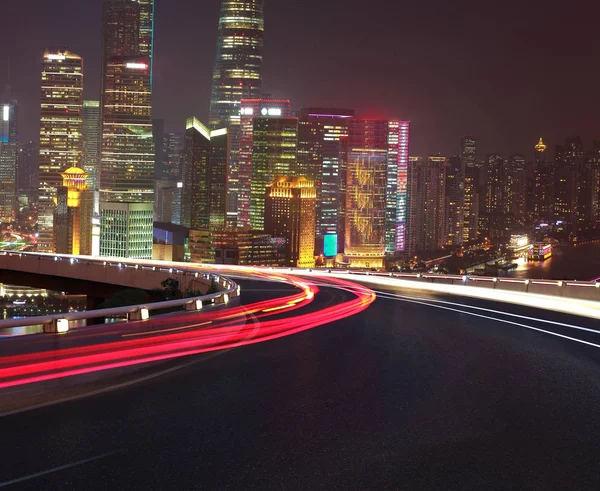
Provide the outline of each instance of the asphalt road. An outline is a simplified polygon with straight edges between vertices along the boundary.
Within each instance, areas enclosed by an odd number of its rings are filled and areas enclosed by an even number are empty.
[[[360,315],[281,339],[198,358],[180,370],[124,389],[46,408],[1,418],[0,488],[40,490],[175,489],[232,490],[384,490],[391,489],[490,490],[600,489],[600,418],[600,346],[580,343],[560,335],[600,344],[600,335],[571,326],[598,329],[597,321],[490,302],[424,295],[409,301],[384,295]],[[318,302],[337,302],[351,294],[322,288]],[[477,309],[434,301],[474,305]],[[572,326],[548,324],[544,319]]]

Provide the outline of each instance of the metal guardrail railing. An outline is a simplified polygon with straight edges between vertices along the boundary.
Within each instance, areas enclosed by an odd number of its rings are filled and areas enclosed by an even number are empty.
[[[144,304],[76,312],[72,312],[40,316],[19,318],[0,321],[0,328],[9,328],[42,325],[45,332],[56,333],[68,332],[70,323],[75,321],[120,316],[127,316],[127,321],[141,321],[149,319],[151,311],[180,307],[184,307],[188,311],[200,311],[208,305],[227,305],[232,300],[240,296],[240,287],[232,280],[223,276],[211,273],[204,273],[185,266],[175,268],[168,266],[163,267],[155,264],[142,264],[125,260],[110,260],[78,257],[61,255],[4,251],[0,251],[0,255],[24,257],[24,255],[37,257],[52,261],[68,261],[71,265],[91,263],[105,267],[144,269],[160,272],[183,274],[190,274],[197,278],[201,277],[210,282],[214,281],[223,289],[215,293],[205,295]]]

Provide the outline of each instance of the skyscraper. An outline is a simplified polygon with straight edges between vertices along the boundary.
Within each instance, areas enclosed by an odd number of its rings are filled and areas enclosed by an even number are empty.
[[[345,186],[341,183],[346,156],[343,140],[348,137],[349,127],[349,122],[354,116],[354,110],[349,109],[321,108],[312,107],[299,110],[298,141],[298,173],[315,181],[317,201],[316,208],[316,236],[323,236],[324,241],[332,242],[336,247],[315,251],[319,254],[325,253],[329,256],[337,254],[338,250],[337,244],[344,227],[342,213],[342,190]]]
[[[578,191],[581,184],[579,181],[585,181],[586,177],[582,170],[584,166],[584,160],[583,145],[579,137],[567,138],[564,145],[556,147],[554,162],[554,219],[568,222],[574,226],[578,221],[579,210]]]
[[[352,120],[349,126],[349,134],[346,144],[347,153],[345,174],[346,178],[344,219],[345,217],[344,244],[344,256],[352,265],[366,267],[382,267],[386,248],[386,233],[389,222],[387,218],[389,150],[388,143],[389,126],[387,121],[379,120]]]
[[[70,167],[81,165],[82,145],[83,70],[83,61],[80,55],[64,49],[45,49],[43,56],[41,81],[40,150],[39,165],[38,237],[38,251],[53,252],[53,221],[57,187],[62,184],[61,172]]]
[[[266,187],[278,176],[296,176],[298,120],[294,117],[267,116],[254,117],[253,126],[252,177],[251,181],[250,224],[253,230],[264,230],[264,203]]]
[[[479,187],[480,179],[480,169],[477,165],[476,158],[476,141],[474,137],[470,136],[466,136],[461,139],[461,168],[463,176],[463,242],[476,240],[478,235],[479,208],[480,200],[480,191]]]
[[[264,28],[263,0],[221,0],[221,4],[218,28],[216,56],[213,75],[209,115],[209,125],[211,129],[228,128],[230,152],[229,172],[231,185],[228,201],[228,210],[230,214],[230,225],[245,227],[249,226],[249,203],[246,188],[238,185],[238,171],[241,100],[246,99],[258,99],[261,95]],[[237,224],[238,196],[241,200],[240,207],[241,221]]]
[[[243,99],[241,103],[239,141],[239,153],[236,161],[233,161],[229,172],[228,213],[229,224],[243,228],[250,228],[250,195],[252,175],[253,131],[255,117],[274,116],[290,117],[290,101],[265,98],[257,99]]]
[[[17,185],[17,157],[18,151],[17,144],[18,122],[18,106],[16,101],[6,101],[0,104],[0,222],[10,222],[16,219]]]
[[[229,149],[228,130],[224,128],[211,131],[194,116],[186,120],[184,160],[184,224],[194,230],[208,230],[212,228],[226,226],[227,170],[228,155]]]
[[[313,181],[302,177],[278,177],[266,188],[265,201],[265,231],[276,237],[283,237],[286,241],[285,252],[285,265],[289,266],[309,268],[314,266],[315,215],[316,207],[316,192]]]
[[[261,93],[261,74],[264,28],[263,0],[222,0],[219,19],[216,58],[214,69],[209,120],[209,127],[214,128],[220,128],[240,125],[240,104],[242,99],[258,98]]]
[[[462,165],[460,156],[454,156],[449,159],[446,167],[445,184],[445,244],[451,246],[457,246],[463,244],[464,208],[464,189],[462,171]]]
[[[441,156],[431,156],[426,158],[420,157],[410,157],[408,181],[409,207],[408,240],[408,252],[411,257],[419,252],[432,251],[440,249],[446,244],[444,235],[446,219],[445,209],[446,158]]]
[[[17,161],[17,187],[18,191],[26,195],[30,200],[37,196],[39,184],[39,150],[36,143],[31,141],[26,143],[19,145]]]
[[[95,190],[98,188],[98,177],[100,157],[101,127],[101,118],[100,101],[84,100],[82,114],[82,142],[83,146],[82,159],[82,166],[88,176],[87,184],[90,190]]]
[[[141,14],[140,2],[133,0],[104,0],[103,5],[103,72],[110,58],[117,56],[122,56],[144,54],[149,56],[150,52],[142,52],[140,40],[140,20]],[[144,7],[149,3],[146,0]]]
[[[547,147],[541,138],[534,148],[533,190],[534,201],[529,206],[535,221],[545,221],[549,220],[553,217],[554,203],[554,165],[547,155]]]
[[[527,211],[526,203],[527,191],[527,170],[525,158],[519,154],[509,156],[507,170],[507,210],[510,214],[519,219],[526,219]]]
[[[116,228],[112,226],[112,235],[104,234],[104,221],[102,221],[101,250],[103,255],[112,255],[116,250],[136,254],[135,258],[152,258],[152,232],[154,197],[154,147],[152,135],[152,109],[150,83],[149,57],[141,55],[111,57],[105,65],[102,129],[102,150],[100,184],[101,198],[101,213],[107,213],[107,217],[113,215],[111,204],[136,203],[141,204],[135,207],[136,219],[145,221],[144,226],[136,227],[134,231],[123,230],[121,235],[115,234]],[[136,247],[122,247],[117,244],[107,244],[108,241],[124,241],[135,241]],[[134,238],[132,232],[145,234]],[[120,212],[123,206],[117,206],[114,210]]]
[[[139,4],[140,17],[139,24],[139,51],[141,54],[148,55],[150,59],[150,84],[152,89],[153,81],[154,51],[154,0],[138,0]]]
[[[496,213],[504,213],[506,205],[505,163],[501,156],[496,154],[491,154],[487,156],[486,162],[487,166],[486,171],[487,174],[485,194],[485,213],[489,214]]]

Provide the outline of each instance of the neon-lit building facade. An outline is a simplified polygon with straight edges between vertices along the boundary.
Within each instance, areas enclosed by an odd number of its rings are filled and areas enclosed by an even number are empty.
[[[314,181],[301,177],[278,177],[266,188],[265,201],[265,231],[276,237],[283,237],[286,242],[285,266],[310,268],[314,266],[314,255],[316,204],[316,192]]]
[[[232,163],[229,176],[229,200],[228,221],[230,225],[245,228],[250,228],[250,204],[252,172],[253,139],[254,117],[275,116],[290,117],[290,101],[261,98],[257,99],[245,99],[241,100],[239,143],[239,153],[237,161]]]
[[[351,122],[348,140],[347,167],[345,206],[345,233],[344,254],[352,265],[368,267],[382,267],[386,248],[387,212],[389,150],[388,145],[388,121],[359,120]]]
[[[307,176],[315,181],[317,198],[316,219],[316,234],[323,237],[323,251],[315,251],[330,256],[335,256],[338,251],[337,242],[344,228],[342,210],[342,194],[345,164],[346,155],[343,141],[348,137],[349,123],[354,117],[355,112],[351,109],[343,109],[310,107],[299,110],[298,138],[298,174]]]
[[[83,60],[81,56],[71,51],[60,49],[46,49],[43,55],[41,81],[41,98],[39,162],[38,241],[38,251],[54,252],[53,231],[54,212],[57,195],[57,189],[62,183],[61,172],[67,168],[81,165],[82,147],[83,68]]]
[[[407,188],[408,178],[409,151],[410,141],[410,121],[390,121],[389,141],[390,149],[388,169],[388,173],[393,173],[395,167],[397,164],[397,184],[396,201],[395,230],[392,230],[394,215],[389,202],[387,209],[388,224],[386,235],[386,246],[387,252],[406,252],[407,230],[408,200],[408,192]],[[394,199],[393,190],[388,184],[388,192],[392,194],[391,198]],[[392,249],[392,240],[394,245]]]
[[[250,220],[250,227],[255,230],[264,230],[264,221],[265,191],[267,186],[278,176],[287,176],[296,177],[296,172],[298,119],[294,117],[266,116],[254,117],[253,124],[253,139]]]
[[[17,144],[18,126],[18,106],[15,100],[10,102],[0,103],[0,222],[10,222],[16,219],[17,183],[17,162],[18,148]]]

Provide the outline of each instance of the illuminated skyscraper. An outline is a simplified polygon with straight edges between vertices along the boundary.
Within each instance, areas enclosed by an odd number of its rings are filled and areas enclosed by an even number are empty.
[[[539,141],[535,146],[534,151],[533,187],[533,202],[530,202],[530,208],[533,218],[537,221],[548,221],[553,217],[554,203],[554,167],[553,162],[549,159],[546,150],[548,148],[541,137]]]
[[[349,122],[354,116],[354,110],[348,109],[320,108],[304,108],[299,111],[298,142],[298,173],[315,181],[317,198],[316,225],[316,234],[323,237],[323,242],[335,246],[315,252],[329,256],[335,256],[338,251],[338,240],[344,227],[342,213],[342,189],[346,186],[342,181],[346,156],[343,140],[348,137]]]
[[[476,158],[476,140],[471,136],[466,136],[461,139],[461,170],[463,177],[463,242],[476,240],[478,235],[479,208],[480,200],[480,191],[479,187],[480,179],[480,169],[477,165]]]
[[[240,125],[240,104],[242,99],[258,98],[261,93],[261,74],[264,28],[263,0],[222,0],[219,20],[216,59],[214,68],[209,120],[209,127],[214,128],[220,128]]]
[[[152,135],[152,110],[149,77],[149,61],[147,56],[125,56],[111,58],[106,67],[102,130],[102,154],[100,186],[103,201],[132,202],[153,202],[154,149]]]
[[[298,119],[294,117],[267,116],[254,117],[253,126],[252,177],[251,182],[250,223],[252,230],[264,230],[264,203],[266,187],[278,176],[296,176]]]
[[[127,257],[152,258],[152,232],[154,197],[154,147],[152,133],[152,113],[149,59],[147,55],[111,57],[105,67],[102,130],[102,149],[100,183],[102,210],[110,215],[111,203],[141,203],[148,206],[137,206],[135,210],[136,218],[145,222],[144,226],[136,227],[132,232],[145,234],[134,238],[131,233],[120,235],[114,235],[115,227],[111,236],[104,234],[104,222],[102,222],[101,249],[104,256],[110,251],[125,251],[136,255]],[[135,248],[105,243],[114,240],[126,242],[132,239],[136,244]]]
[[[574,225],[579,221],[579,190],[580,186],[584,185],[587,176],[582,171],[585,163],[582,140],[579,137],[567,138],[564,145],[556,147],[554,162],[554,220],[566,221]]]
[[[143,52],[141,46],[146,47],[147,38],[140,40],[140,18],[141,14],[140,3],[134,0],[104,0],[103,7],[103,71],[111,57],[143,54],[150,56],[151,51]],[[143,5],[146,9],[147,0]]]
[[[17,161],[17,190],[30,198],[37,196],[39,184],[39,150],[36,143],[32,141],[19,145]]]
[[[57,189],[62,183],[61,172],[68,168],[81,165],[82,147],[83,66],[83,60],[78,54],[62,49],[46,49],[43,55],[41,81],[40,150],[39,165],[38,237],[38,251],[53,252],[53,228],[54,210],[57,197]]]
[[[98,177],[100,157],[101,127],[101,118],[100,101],[96,101],[84,100],[82,114],[82,135],[83,149],[82,160],[83,168],[88,175],[87,185],[92,190],[98,189]]]
[[[211,129],[228,128],[229,132],[231,189],[229,196],[230,225],[245,227],[249,226],[249,213],[247,188],[238,185],[238,170],[241,100],[246,99],[258,99],[261,95],[261,72],[263,55],[264,27],[263,0],[222,0],[218,27],[217,48],[213,75],[209,117],[209,125]],[[241,222],[237,224],[238,196],[241,200]]]
[[[6,101],[0,104],[0,222],[9,222],[16,219],[17,185],[17,163],[18,149],[17,144],[18,122],[18,106],[16,101]]]
[[[431,156],[426,158],[420,157],[410,157],[408,183],[409,205],[408,244],[408,253],[412,256],[419,252],[439,250],[445,245],[446,215],[445,199],[446,169],[446,158],[441,156]]]
[[[184,213],[184,224],[195,230],[204,230],[217,227],[224,227],[226,223],[227,166],[229,147],[227,129],[210,130],[196,118],[192,117],[187,120],[186,125],[184,159],[184,203],[186,204]]]
[[[150,83],[152,88],[153,78],[154,52],[154,0],[138,0],[139,4],[140,17],[139,24],[139,53],[150,56]]]
[[[290,117],[290,100],[261,99],[245,99],[241,100],[239,143],[239,154],[236,162],[232,162],[229,175],[229,189],[228,224],[243,228],[250,228],[250,201],[252,173],[253,133],[254,117],[277,116]]]
[[[314,182],[303,177],[278,177],[266,188],[265,201],[265,231],[276,237],[283,237],[286,241],[285,266],[309,268],[314,266],[315,217],[316,205],[316,193]]]

